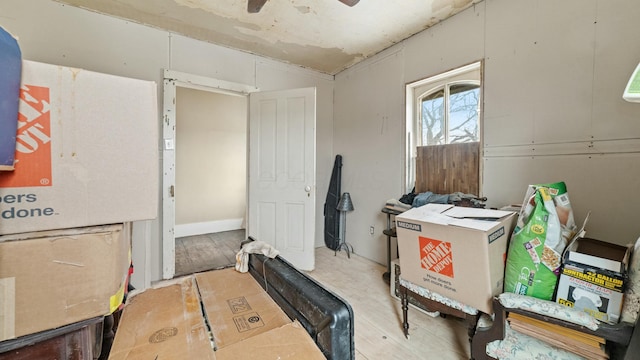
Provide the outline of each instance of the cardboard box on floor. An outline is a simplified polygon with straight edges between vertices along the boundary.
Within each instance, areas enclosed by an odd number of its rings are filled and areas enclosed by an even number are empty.
[[[109,360],[134,359],[234,359],[273,359],[277,358],[326,359],[308,334],[300,324],[292,321],[248,273],[240,273],[231,268],[201,273],[165,283],[169,285],[131,295],[125,307],[110,354]],[[209,340],[207,326],[212,333],[213,345]],[[201,303],[205,314],[201,312]]]
[[[130,246],[129,228],[122,225],[108,225],[95,227],[0,236],[0,341],[55,328],[91,318],[110,314],[122,303],[130,262],[129,252]]]
[[[158,166],[158,126],[156,86],[153,82],[108,75],[89,71],[28,61],[23,61],[17,137],[15,171],[0,172],[0,234],[7,234],[118,223],[157,218],[159,173]]]
[[[485,313],[492,314],[491,298],[503,291],[504,272],[507,244],[516,220],[515,212],[462,207],[438,204],[428,204],[421,207],[411,209],[396,217],[400,264],[402,269],[402,278],[406,280],[440,294],[476,308]]]

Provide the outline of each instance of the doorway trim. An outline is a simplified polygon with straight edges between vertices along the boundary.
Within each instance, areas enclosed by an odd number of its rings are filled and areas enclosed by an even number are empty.
[[[175,155],[176,101],[176,88],[180,87],[246,97],[253,92],[259,91],[258,87],[237,83],[165,69],[163,83],[163,103],[162,156],[162,209],[162,273],[163,279],[172,279],[175,274],[175,199],[174,195],[175,185]]]

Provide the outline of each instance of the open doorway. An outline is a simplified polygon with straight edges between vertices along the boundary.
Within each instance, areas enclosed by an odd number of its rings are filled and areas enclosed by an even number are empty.
[[[255,87],[165,69],[163,90],[162,169],[162,278],[171,280],[176,274],[176,237],[183,238],[243,229],[245,224],[247,200],[247,103],[249,93],[256,91]],[[206,258],[206,253],[195,247],[191,253]],[[209,268],[216,259],[203,259],[201,263],[206,261]],[[233,184],[232,196],[229,188],[219,191],[229,183]],[[234,163],[233,170],[228,167],[230,163]]]
[[[285,259],[302,270],[312,270],[314,266],[315,204],[315,125],[316,113],[315,88],[308,88],[261,92],[254,87],[165,69],[163,92],[162,225],[162,270],[164,280],[175,277],[176,235],[186,235],[176,225],[176,199],[178,191],[176,184],[176,148],[176,141],[178,89],[184,88],[244,98],[249,104],[246,108],[245,122],[248,114],[247,142],[245,146],[252,150],[243,162],[249,171],[248,182],[245,176],[247,208],[245,213],[247,234],[277,248]],[[198,166],[209,161],[210,154],[195,153],[194,157]],[[222,149],[221,154],[228,155],[229,149]],[[196,201],[201,201],[201,194],[197,192]],[[220,171],[216,171],[216,176],[223,176]]]
[[[176,129],[175,152],[176,171],[175,200],[175,275],[181,275],[229,266],[235,262],[235,253],[240,247],[240,243],[245,237],[246,191],[247,133],[247,97],[184,87],[176,87]]]

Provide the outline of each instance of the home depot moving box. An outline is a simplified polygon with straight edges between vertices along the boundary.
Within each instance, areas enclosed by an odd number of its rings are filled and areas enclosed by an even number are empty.
[[[156,218],[158,205],[158,121],[155,83],[92,72],[84,70],[33,62],[23,61],[17,137],[15,171],[0,173],[0,234],[7,234],[125,222]]]
[[[512,212],[462,207],[456,207],[452,205],[428,204],[427,205],[409,210],[396,217],[400,263],[402,270],[402,278],[437,293],[474,307],[483,312],[492,313],[491,298],[503,291],[504,265],[508,240],[515,224],[516,214]]]
[[[65,230],[60,230],[0,236],[0,341],[58,327],[99,316],[110,314],[122,303],[130,262],[130,238],[128,228],[120,224]]]
[[[249,273],[240,273],[231,268],[202,273],[160,283],[157,288],[130,295],[125,306],[109,357],[110,360],[161,359],[316,359],[325,359],[323,354],[303,327],[296,321],[292,322],[282,310],[260,286]],[[213,336],[210,340],[209,330]]]

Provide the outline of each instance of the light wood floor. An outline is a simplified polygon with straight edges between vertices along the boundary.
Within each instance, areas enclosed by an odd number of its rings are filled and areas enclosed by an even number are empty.
[[[461,320],[451,317],[445,318],[433,317],[412,308],[409,309],[410,339],[405,339],[402,330],[402,312],[399,300],[390,295],[389,287],[382,279],[382,273],[386,271],[386,267],[354,254],[349,259],[344,251],[334,255],[334,251],[324,247],[316,249],[316,269],[307,274],[349,303],[354,311],[355,323],[354,339],[356,351],[356,359],[363,360],[395,359],[402,360],[426,359],[461,360],[470,358],[469,345],[465,325]],[[185,274],[230,266],[235,263],[235,254],[238,250],[240,241],[244,240],[244,230],[240,231],[212,234],[176,239],[176,273]]]
[[[308,274],[329,289],[349,303],[353,308],[355,320],[355,330],[354,339],[356,350],[356,359],[361,360],[395,359],[402,360],[425,359],[461,360],[470,358],[469,344],[465,325],[461,320],[451,317],[446,318],[432,317],[410,307],[409,311],[410,339],[405,339],[402,329],[402,313],[400,301],[390,295],[389,287],[382,279],[382,273],[386,272],[386,267],[354,254],[349,259],[344,252],[338,252],[336,256],[333,251],[325,247],[316,249],[316,269]]]

